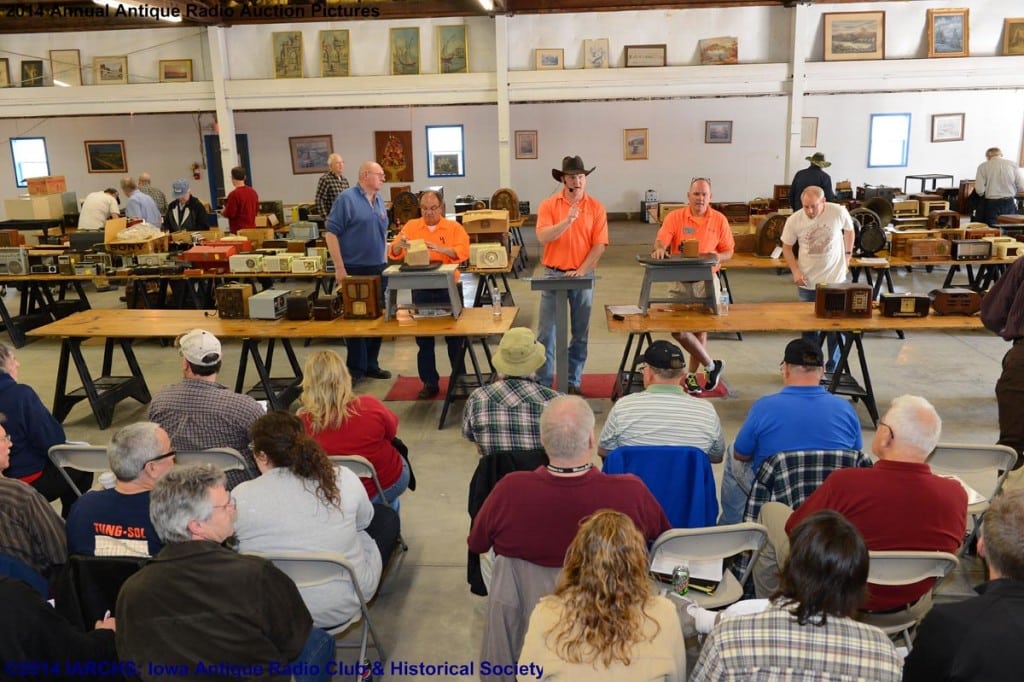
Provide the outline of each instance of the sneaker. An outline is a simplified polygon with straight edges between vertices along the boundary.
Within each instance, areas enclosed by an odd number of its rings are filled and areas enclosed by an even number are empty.
[[[714,360],[714,367],[710,372],[706,372],[706,381],[704,389],[706,391],[714,390],[718,386],[722,372],[724,368],[724,362],[721,360]]]
[[[684,387],[689,394],[698,394],[702,390],[698,382],[696,375],[690,372],[686,377]]]

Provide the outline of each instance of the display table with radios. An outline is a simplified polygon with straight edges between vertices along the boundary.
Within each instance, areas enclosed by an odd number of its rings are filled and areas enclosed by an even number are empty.
[[[27,343],[26,332],[34,328],[47,324],[72,313],[89,309],[90,305],[83,288],[83,282],[93,281],[96,276],[51,274],[26,274],[22,275],[0,275],[0,283],[4,288],[17,287],[21,290],[18,314],[12,315],[7,306],[4,297],[0,295],[0,319],[14,346],[18,349]],[[75,298],[68,298],[67,294],[73,290]]]

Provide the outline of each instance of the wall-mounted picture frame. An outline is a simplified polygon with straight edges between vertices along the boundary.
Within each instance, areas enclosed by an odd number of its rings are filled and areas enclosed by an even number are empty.
[[[282,31],[272,33],[272,50],[275,79],[298,78],[303,78],[303,48],[301,31]]]
[[[433,153],[431,161],[431,176],[458,176],[462,175],[459,170],[459,153]]]
[[[564,68],[564,50],[561,48],[539,48],[535,50],[535,70],[556,70]]]
[[[624,129],[623,134],[623,160],[644,160],[648,159],[648,128],[641,129]]]
[[[21,87],[42,87],[44,84],[44,69],[42,60],[21,60]]]
[[[885,59],[885,11],[865,11],[863,12],[831,12],[823,14],[823,57],[825,61],[876,60]]]
[[[420,71],[420,39],[418,27],[403,27],[399,28],[391,28],[389,38],[389,50],[391,66],[391,75],[418,75]]]
[[[375,160],[380,164],[386,175],[386,183],[414,182],[414,164],[412,138],[412,130],[404,131],[374,131],[375,151]]]
[[[702,65],[726,65],[738,63],[738,38],[734,36],[719,37],[699,40],[699,48]]]
[[[320,77],[348,77],[350,72],[350,43],[349,30],[323,30],[319,32],[320,64]]]
[[[464,25],[454,25],[450,26],[437,26],[438,73],[446,74],[453,73],[469,73],[468,38],[468,28]]]
[[[812,148],[817,146],[818,128],[818,117],[801,117],[801,139],[800,146],[803,148]]]
[[[80,53],[79,49],[66,49],[62,50],[49,50],[51,74],[54,85],[67,86],[82,86],[82,79]]]
[[[610,53],[609,40],[605,38],[587,39],[583,41],[584,63],[584,69],[609,68],[610,64]]]
[[[128,60],[127,56],[106,56],[93,58],[93,76],[95,85],[107,85],[128,84]]]
[[[931,142],[943,142],[962,141],[964,138],[964,131],[965,113],[947,113],[945,114],[936,114],[931,116]]]
[[[9,66],[9,58],[0,58],[0,88],[5,88],[11,86]]]
[[[165,82],[180,83],[193,81],[193,67],[191,59],[176,59],[172,60],[159,60],[159,82]]]
[[[514,132],[515,154],[515,159],[538,159],[538,132],[535,130],[522,130]]]
[[[1020,55],[1024,54],[1024,17],[1020,18],[1006,18],[1004,22],[1003,55]]]
[[[109,141],[84,141],[87,166],[87,172],[92,173],[127,173],[127,163],[124,142],[123,140],[111,140]]]
[[[320,174],[325,173],[329,170],[328,158],[333,152],[333,135],[321,135],[289,137],[289,147],[293,174]]]
[[[626,67],[661,67],[666,66],[667,44],[652,44],[650,45],[625,45],[624,50]]]
[[[964,8],[927,9],[928,58],[954,57],[969,57],[969,8]]]
[[[731,144],[733,133],[733,120],[710,120],[705,122],[705,144]]]

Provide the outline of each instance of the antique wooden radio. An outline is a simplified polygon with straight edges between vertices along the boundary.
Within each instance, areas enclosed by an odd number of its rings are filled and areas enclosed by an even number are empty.
[[[949,202],[942,199],[936,196],[934,199],[919,199],[920,209],[921,215],[929,216],[934,212],[945,212],[949,211]],[[960,217],[957,212],[957,217]]]
[[[291,292],[288,290],[268,289],[249,297],[249,316],[253,319],[278,319],[284,316],[286,311],[286,299]]]
[[[341,286],[344,306],[344,317],[348,319],[375,319],[383,315],[383,304],[381,292],[381,280],[379,276],[347,276],[343,281]]]
[[[254,248],[253,244],[250,240],[242,238],[224,238],[210,241],[203,241],[202,246],[227,246],[234,247],[237,253],[251,252]]]
[[[973,290],[962,288],[939,288],[931,291],[929,295],[932,307],[938,315],[972,315],[980,311],[981,303],[981,295]]]
[[[911,217],[921,215],[919,201],[913,200],[905,200],[903,201],[893,201],[893,215],[896,217]]]
[[[684,257],[691,258],[695,258],[699,256],[699,240],[695,239],[685,239],[680,242],[679,249],[680,254]]]
[[[230,272],[234,273],[245,272],[250,273],[263,271],[263,265],[264,257],[262,254],[250,253],[232,255],[229,259],[229,266]]]
[[[884,293],[880,295],[879,306],[881,313],[884,317],[927,317],[931,300],[926,296],[909,293]]]
[[[192,247],[182,255],[183,259],[196,267],[206,270],[228,270],[230,257],[238,253],[237,246],[233,244],[222,246],[209,246],[204,244]]]
[[[965,239],[1001,238],[1002,234],[1000,230],[996,228],[986,227],[970,227],[975,224],[969,224],[965,230]],[[1006,238],[1012,240],[1011,236]]]
[[[315,289],[298,289],[289,292],[286,298],[286,310],[285,315],[286,319],[298,321],[312,319],[317,293]]]
[[[993,244],[989,241],[981,239],[972,239],[968,240],[953,240],[951,243],[950,252],[951,256],[954,260],[961,261],[986,260],[991,258]]]
[[[823,318],[871,317],[872,286],[861,283],[839,283],[837,284],[819,284],[816,288],[815,311],[816,316]]]
[[[3,230],[0,230],[0,247],[19,247],[23,241],[18,230],[10,229]]]
[[[945,239],[929,238],[911,240],[909,244],[909,256],[911,260],[924,261],[947,260],[950,256],[950,241]]]
[[[252,294],[252,287],[247,284],[232,283],[219,286],[215,291],[216,306],[220,317],[227,319],[249,319],[249,299]]]
[[[338,295],[322,297],[316,299],[313,305],[313,318],[316,320],[322,320],[326,321],[333,320],[341,316],[344,312],[343,296]]]
[[[942,210],[931,211],[927,216],[928,220],[927,225],[929,229],[959,228],[960,222],[960,215],[954,211]]]

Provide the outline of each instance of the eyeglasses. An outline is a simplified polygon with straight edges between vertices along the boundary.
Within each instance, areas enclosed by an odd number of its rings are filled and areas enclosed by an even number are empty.
[[[1,442],[8,445],[12,445],[12,440],[10,436],[8,435],[4,435],[1,439],[0,437],[0,442]]]
[[[441,211],[441,205],[434,206],[420,206],[422,212],[432,212]]]
[[[377,177],[382,178],[386,178],[386,173],[382,172],[369,172],[368,175]]]
[[[231,495],[229,495],[229,500],[227,503],[220,505],[213,505],[212,509],[224,509],[231,508],[233,509],[237,507],[235,498]]]
[[[878,421],[879,425],[885,427],[890,431],[892,439],[895,440],[895,433],[891,426],[886,423],[882,421]]]
[[[166,453],[155,457],[147,461],[147,463],[151,462],[155,462],[163,459],[172,458],[176,457],[176,450],[172,450]]]

